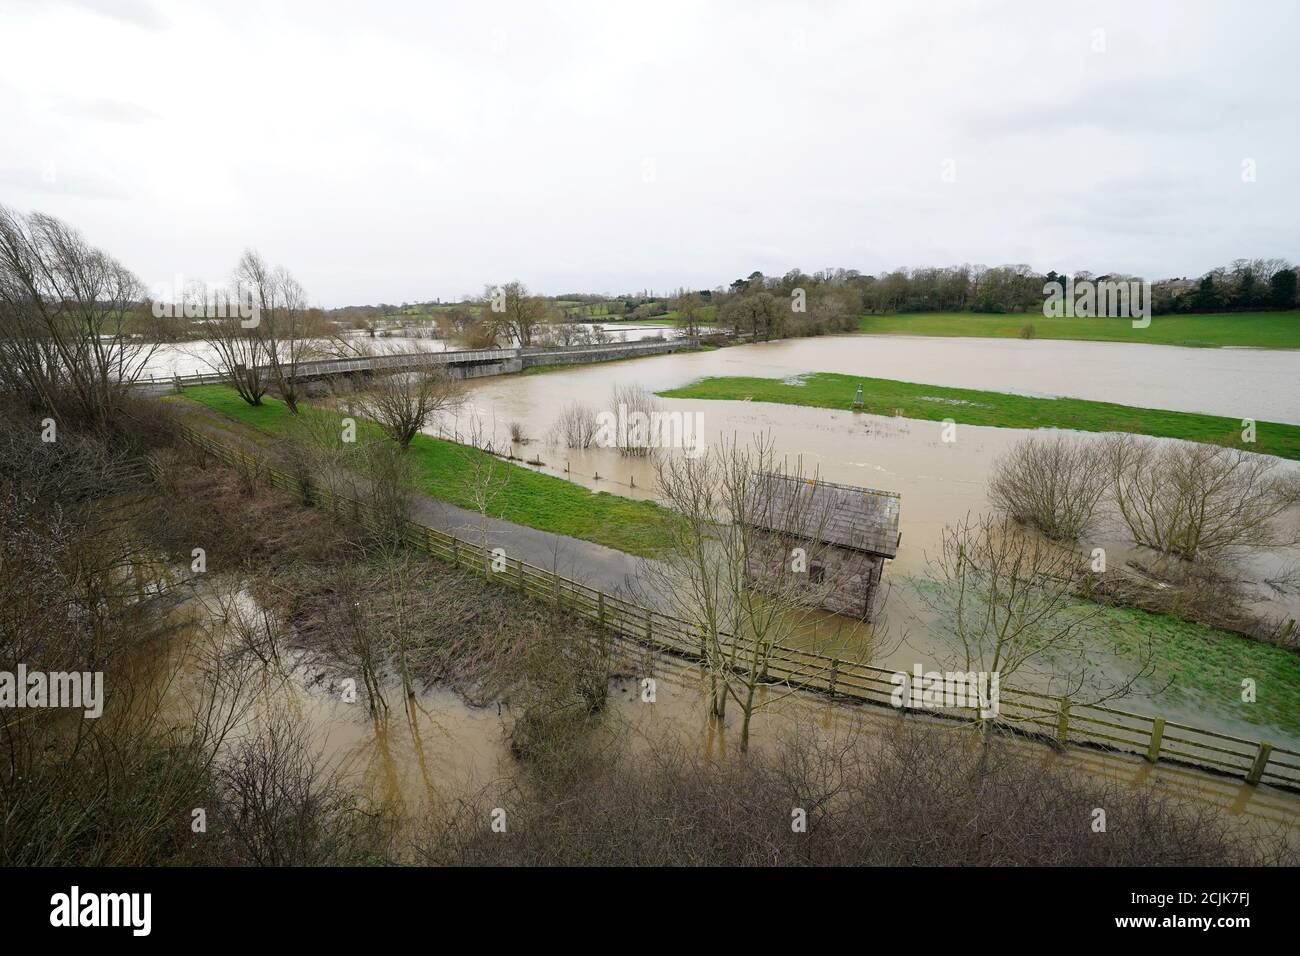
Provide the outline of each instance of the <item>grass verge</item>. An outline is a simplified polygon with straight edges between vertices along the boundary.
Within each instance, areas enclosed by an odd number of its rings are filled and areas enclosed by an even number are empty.
[[[658,530],[667,511],[653,502],[634,500],[603,492],[593,492],[571,482],[499,460],[495,465],[501,486],[489,509],[492,516],[531,527],[587,540],[636,555],[649,556],[656,554],[656,542],[662,537]],[[409,452],[415,476],[415,491],[471,510],[474,506],[466,478],[467,465],[475,456],[488,457],[484,451],[421,434],[413,440]],[[283,402],[266,397],[262,406],[254,407],[243,401],[234,390],[221,384],[185,389],[184,398],[211,408],[246,426],[274,437],[288,437],[294,431],[294,417]],[[358,421],[358,440],[380,437],[377,426],[368,421]],[[299,403],[304,415],[312,415],[312,407]]]

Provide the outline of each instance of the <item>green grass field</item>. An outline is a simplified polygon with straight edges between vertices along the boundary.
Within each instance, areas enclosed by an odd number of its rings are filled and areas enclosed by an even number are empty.
[[[1018,338],[1026,323],[1034,325],[1034,338],[1122,342],[1202,347],[1245,346],[1268,348],[1300,348],[1300,311],[1154,316],[1148,328],[1134,329],[1130,320],[1109,318],[1046,318],[1039,314],[916,313],[862,316],[859,326],[861,332],[874,334],[899,334],[933,336],[1001,337]]]
[[[1300,461],[1300,426],[1257,421],[1255,444],[1241,443],[1241,420],[1201,414],[1152,409],[1069,398],[1042,399],[989,391],[953,388],[832,373],[814,373],[791,380],[742,377],[713,377],[660,393],[663,397],[721,400],[744,400],[850,410],[859,383],[863,386],[863,412],[933,421],[951,419],[960,424],[1027,429],[1052,427],[1098,432],[1125,432],[1224,445]]]
[[[586,540],[637,555],[655,555],[661,522],[668,512],[652,502],[629,499],[604,492],[593,492],[574,483],[498,459],[495,463],[500,490],[489,509],[494,517]],[[408,450],[415,475],[414,491],[467,508],[475,508],[465,476],[473,459],[484,460],[491,457],[475,448],[419,434]],[[211,408],[267,436],[290,437],[296,430],[295,418],[281,401],[265,397],[262,407],[249,406],[229,386],[213,385],[185,389],[184,398]],[[384,440],[374,423],[358,421],[358,441]],[[300,404],[304,416],[313,414],[313,408]]]
[[[716,316],[717,307],[713,305],[705,305],[700,307],[698,321],[703,324],[712,324]],[[676,310],[669,310],[665,315],[668,320],[675,321],[680,317],[680,313]]]
[[[1130,607],[1101,606],[1076,600],[1072,608],[1085,620],[1080,635],[1103,651],[1114,653],[1121,665],[1120,673],[1135,673],[1149,655],[1154,672],[1138,681],[1133,696],[1116,701],[1112,706],[1157,714],[1174,707],[1264,727],[1275,728],[1300,739],[1300,656],[1289,650],[1198,623]],[[909,578],[909,584],[933,598],[943,594],[941,584],[922,578]],[[1249,675],[1257,681],[1258,700],[1250,704],[1241,700],[1241,677]],[[1052,660],[1049,652],[1042,663]]]
[[[1131,608],[1107,608],[1101,613],[1120,624],[1113,650],[1135,661],[1149,640],[1156,672],[1146,683],[1160,686],[1152,701],[1157,706],[1166,701],[1266,727],[1275,727],[1300,738],[1300,656],[1285,649],[1187,621]],[[1241,677],[1250,675],[1257,682],[1258,697],[1254,703],[1241,701]]]

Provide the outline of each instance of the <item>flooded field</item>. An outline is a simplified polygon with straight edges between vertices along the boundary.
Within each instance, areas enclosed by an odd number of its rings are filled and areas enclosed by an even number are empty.
[[[209,685],[198,679],[199,671],[212,668],[216,652],[224,656],[225,687],[241,686],[244,698],[230,743],[286,714],[317,751],[322,766],[370,799],[395,809],[404,820],[435,818],[460,801],[503,802],[521,769],[509,749],[509,732],[516,715],[508,703],[473,707],[452,691],[424,687],[407,701],[395,676],[383,682],[387,709],[371,715],[362,698],[348,700],[327,663],[285,646],[266,662],[251,662],[238,681],[231,678],[231,655],[243,640],[242,623],[262,613],[236,579],[208,579],[173,612],[185,625],[169,654],[138,665],[171,700],[176,716],[209,703],[191,696]],[[719,723],[708,719],[703,675],[698,667],[678,659],[649,656],[636,646],[626,645],[616,651],[606,707],[593,733],[607,744],[626,748],[633,754],[667,742],[681,743],[710,758],[722,758],[739,747],[738,713]],[[1090,778],[1152,787],[1180,800],[1219,807],[1249,825],[1282,826],[1300,840],[1300,804],[1291,794],[1165,764],[1154,767],[1141,758],[1076,748],[1061,752],[1029,738],[1006,738],[1022,758],[1065,768]],[[836,704],[801,692],[769,698],[763,689],[754,722],[753,746],[757,751],[774,750],[793,735],[813,735],[824,742],[854,739],[883,740],[900,725],[898,713],[882,708]],[[929,718],[907,718],[961,747],[973,744],[969,729]],[[654,681],[653,701],[645,699],[646,678]]]
[[[654,498],[654,465],[650,459],[621,456],[614,448],[569,449],[551,439],[552,428],[564,405],[578,400],[596,409],[609,409],[614,386],[633,383],[658,392],[708,375],[791,376],[814,371],[855,372],[937,384],[1121,402],[1286,421],[1300,420],[1300,409],[1287,386],[1300,374],[1300,354],[1277,352],[1187,349],[1079,342],[913,339],[849,336],[761,344],[483,380],[472,383],[467,407],[428,430],[463,437],[476,420],[499,448],[509,447],[511,427],[518,424],[529,441],[514,454],[543,464],[533,467],[594,489],[634,498]],[[957,425],[955,441],[943,441],[942,423],[765,403],[661,399],[664,410],[698,416],[706,439],[770,434],[779,452],[825,480],[897,492],[902,495],[900,552],[885,572],[891,587],[883,616],[852,638],[858,655],[882,666],[909,666],[918,659],[931,660],[942,650],[922,625],[910,582],[923,572],[946,524],[991,510],[985,488],[995,459],[1028,433],[1023,430]],[[1114,519],[1101,523],[1082,548],[1103,547],[1112,566],[1137,555],[1121,525]],[[1240,562],[1244,576],[1257,583],[1295,565],[1300,554],[1294,549],[1250,554]],[[1254,612],[1269,616],[1300,617],[1300,597],[1276,593],[1261,584],[1254,589]],[[1175,719],[1206,719],[1199,704],[1162,702],[1161,709]],[[1239,733],[1251,732],[1250,726],[1227,720],[1218,726]],[[1098,648],[1098,666],[1125,668]],[[1300,471],[1300,463],[1285,461],[1279,468]],[[827,627],[839,625],[827,614]]]

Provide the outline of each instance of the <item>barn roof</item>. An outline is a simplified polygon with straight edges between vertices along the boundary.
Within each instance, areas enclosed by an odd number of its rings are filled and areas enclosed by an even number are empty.
[[[899,535],[898,530],[901,499],[897,493],[846,485],[787,475],[756,473],[755,504],[750,510],[753,526],[892,558],[897,554]]]

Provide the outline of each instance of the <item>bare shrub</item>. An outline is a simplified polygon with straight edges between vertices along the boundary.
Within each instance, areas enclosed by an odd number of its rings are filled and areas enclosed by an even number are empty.
[[[0,481],[0,670],[13,675],[21,664],[33,670],[104,673],[97,720],[60,708],[15,709],[0,706],[0,861],[8,865],[142,865],[185,860],[195,852],[188,827],[191,808],[209,805],[211,764],[230,725],[230,711],[221,702],[184,714],[165,706],[158,688],[177,678],[166,662],[179,626],[164,612],[172,606],[177,578],[146,550],[136,528],[157,516],[132,499],[67,497],[60,500],[61,489],[78,489],[98,474],[99,455],[64,455],[28,463],[28,469],[44,465],[64,474],[32,482],[48,491],[39,501],[17,484]],[[196,695],[211,694],[215,684],[200,670],[185,678]]]
[[[1278,548],[1300,541],[1297,529],[1284,529],[1279,519],[1300,499],[1300,485],[1295,476],[1277,476],[1275,460],[1236,449],[1191,442],[1156,443],[1133,435],[1112,435],[1106,439],[1105,462],[1116,508],[1136,543],[1187,560],[1249,548]]]
[[[391,443],[371,442],[362,446],[358,451],[362,459],[361,467],[364,475],[362,496],[371,507],[375,522],[370,530],[382,543],[395,544],[402,542],[411,517],[411,486],[414,474],[410,459],[399,446]]]
[[[34,407],[45,409],[61,420],[78,419],[105,431],[157,346],[145,343],[129,334],[129,320],[145,294],[140,280],[109,254],[88,244],[80,234],[61,220],[37,212],[24,216],[0,205],[0,390],[14,390]]]
[[[567,447],[585,449],[590,447],[595,441],[598,430],[597,413],[590,407],[578,401],[564,405],[552,429],[552,434]]]
[[[1228,561],[1213,555],[1192,563],[1156,552],[1152,561],[1129,560],[1124,568],[1111,569],[1105,575],[1091,575],[1085,580],[1088,599],[1170,615],[1294,650],[1300,649],[1293,620],[1283,617],[1264,617],[1252,610],[1251,603],[1260,599],[1241,580],[1240,572]],[[1271,589],[1285,583],[1271,578],[1264,584]]]
[[[512,421],[509,426],[510,437],[513,443],[520,444],[527,444],[529,440],[524,428],[523,424],[517,421]]]
[[[379,376],[365,395],[364,402],[369,413],[385,433],[403,449],[408,448],[413,438],[439,413],[459,407],[465,398],[463,384],[442,369],[429,368]]]
[[[802,732],[767,753],[720,759],[683,744],[655,743],[645,752],[593,772],[533,777],[482,807],[468,802],[419,842],[424,862],[456,865],[953,866],[1288,865],[1297,859],[1283,832],[1250,829],[1212,805],[1181,803],[1152,787],[1133,788],[1034,760],[998,744],[990,758],[946,734],[904,727],[890,733],[879,747],[862,737],[825,741]],[[489,808],[510,806],[510,839],[492,832]],[[1105,840],[1080,823],[1099,805],[1108,809]],[[791,832],[792,808],[806,810],[807,832]]]
[[[663,404],[648,390],[641,385],[620,384],[613,387],[611,399],[611,410],[618,424],[615,429],[614,444],[621,455],[631,457],[650,457],[657,446],[656,430],[659,426]]]
[[[231,847],[237,864],[267,866],[336,865],[386,859],[390,830],[385,815],[366,810],[336,774],[328,771],[302,726],[278,711],[257,730],[239,740],[218,769],[219,799],[227,811],[221,816],[221,834]]]
[[[1049,437],[1032,434],[1017,443],[995,462],[988,492],[993,505],[1020,523],[1030,525],[1055,540],[1072,541],[1086,534],[1092,527],[1099,503],[1110,485],[1099,443],[1059,434]]]

